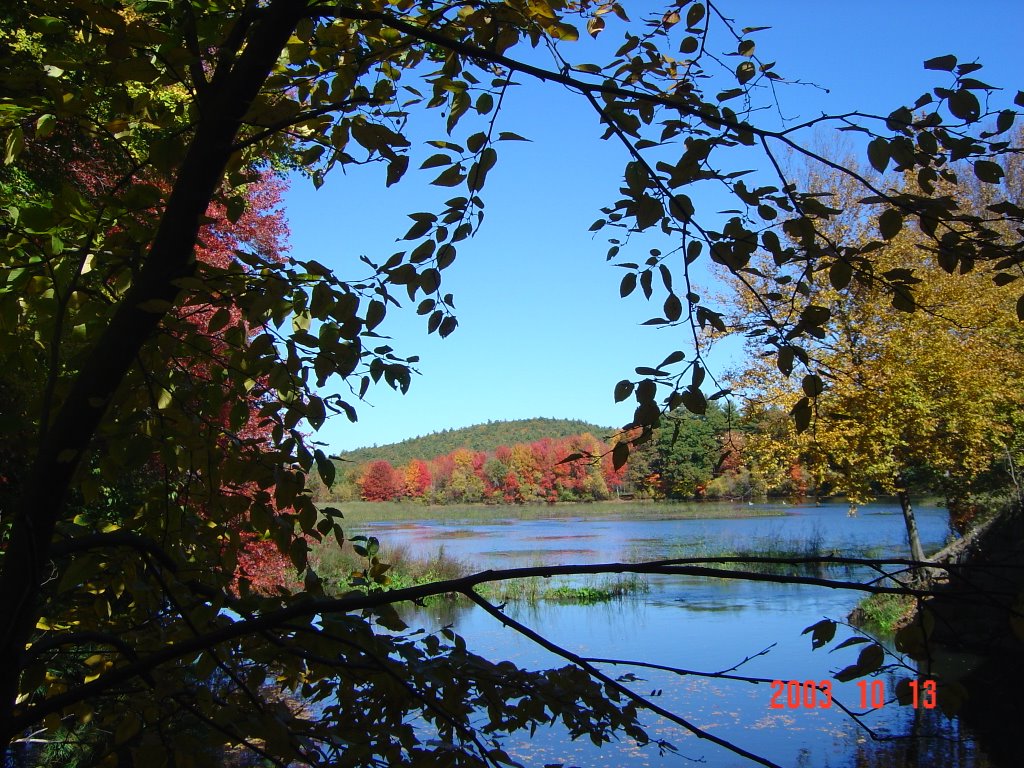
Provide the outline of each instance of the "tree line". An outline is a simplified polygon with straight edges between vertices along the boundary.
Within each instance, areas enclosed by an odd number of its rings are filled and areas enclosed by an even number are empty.
[[[433,504],[460,503],[546,503],[605,500],[615,498],[660,500],[749,499],[770,496],[801,500],[814,491],[828,496],[837,489],[828,483],[812,489],[807,457],[791,452],[791,463],[782,468],[778,459],[769,459],[764,449],[776,438],[768,433],[784,424],[788,416],[780,410],[747,415],[730,402],[723,405],[711,400],[704,415],[681,412],[668,413],[650,440],[634,447],[625,465],[616,468],[612,457],[614,446],[630,440],[631,433],[612,431],[603,441],[589,432],[559,438],[545,437],[529,442],[519,442],[485,451],[462,446],[439,456],[422,455],[399,464],[386,458],[357,462],[347,458],[335,460],[335,482],[328,488],[314,475],[307,480],[318,503],[410,500]],[[402,447],[401,456],[409,452],[406,443],[372,449],[377,455],[392,456],[392,447]]]
[[[459,448],[492,453],[501,446],[509,446],[519,443],[530,443],[545,438],[566,438],[588,433],[597,436],[605,437],[616,432],[615,428],[573,419],[566,419],[538,417],[508,420],[495,420],[463,427],[444,429],[420,436],[406,439],[387,445],[365,447],[339,452],[337,457],[344,462],[362,464],[379,459],[385,459],[397,466],[418,458],[426,459],[449,453]]]

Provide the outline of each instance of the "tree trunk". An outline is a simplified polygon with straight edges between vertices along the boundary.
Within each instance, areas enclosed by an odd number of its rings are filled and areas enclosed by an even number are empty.
[[[897,493],[900,503],[907,531],[911,554],[911,558],[918,561],[926,560],[921,543],[918,528],[911,504],[910,496],[904,482],[900,481]]]
[[[154,298],[172,306],[181,292],[177,280],[194,273],[194,246],[203,217],[232,155],[232,147],[243,118],[273,67],[299,19],[306,13],[306,3],[277,0],[264,8],[231,69],[218,67],[190,147],[180,167],[162,219],[142,269],[73,384],[47,431],[20,494],[0,574],[0,700],[0,756],[5,755],[12,739],[17,737],[16,700],[25,649],[40,614],[39,591],[57,522],[64,510],[67,492],[110,401],[140,349],[157,329],[166,312],[140,308]]]

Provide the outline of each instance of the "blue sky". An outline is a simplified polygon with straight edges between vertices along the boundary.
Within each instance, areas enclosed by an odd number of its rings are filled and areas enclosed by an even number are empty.
[[[403,396],[382,386],[371,389],[354,425],[342,417],[329,420],[316,437],[334,451],[392,442],[434,431],[488,421],[538,416],[582,419],[617,426],[632,418],[630,403],[613,403],[612,386],[641,365],[655,365],[674,349],[692,353],[684,329],[653,329],[639,324],[660,312],[660,300],[648,305],[639,294],[621,301],[617,290],[623,271],[605,262],[608,229],[595,235],[587,231],[602,206],[616,201],[626,155],[620,144],[600,141],[601,131],[588,105],[577,95],[521,77],[506,97],[497,127],[532,139],[498,145],[499,160],[483,190],[487,216],[477,237],[460,245],[458,261],[444,273],[444,291],[454,293],[460,327],[445,340],[428,334],[413,305],[391,311],[379,330],[391,336],[397,353],[421,356],[409,393]],[[1023,87],[1018,46],[1024,34],[1024,5],[1018,1],[971,5],[942,2],[726,2],[738,26],[772,26],[754,36],[760,59],[775,62],[781,76],[818,85],[787,85],[777,90],[783,117],[793,120],[853,110],[886,114],[936,86],[946,85],[943,74],[923,70],[922,60],[953,52],[961,62],[978,60],[985,66],[975,77],[1008,90],[995,98],[1003,106]],[[297,178],[286,198],[293,257],[317,259],[351,280],[366,275],[357,258],[363,254],[380,261],[403,247],[396,242],[412,224],[406,213],[438,210],[440,202],[461,192],[428,186],[436,171],[410,171],[400,184],[386,190],[382,165],[335,173],[319,191]],[[610,22],[596,45],[588,42],[562,47],[572,62],[604,62],[621,41],[623,25]],[[735,343],[712,354],[713,372],[723,374],[740,354]],[[441,124],[434,115],[413,128],[413,138],[443,138]],[[662,236],[638,242],[629,259],[642,262],[650,248],[672,249]],[[699,215],[732,206],[721,196],[695,197]],[[412,170],[436,149],[413,146]],[[705,291],[716,289],[714,278],[704,270],[697,275]],[[466,116],[466,132],[480,130],[482,126]],[[648,3],[623,3],[631,14]]]

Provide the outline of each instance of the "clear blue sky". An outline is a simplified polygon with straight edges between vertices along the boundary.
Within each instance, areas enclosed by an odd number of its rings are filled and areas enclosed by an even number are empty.
[[[595,236],[587,231],[602,207],[615,201],[626,156],[620,144],[600,141],[601,131],[588,105],[574,93],[518,77],[523,86],[508,91],[498,129],[517,132],[533,141],[500,143],[498,164],[489,175],[484,190],[487,217],[477,237],[460,245],[458,261],[444,273],[445,290],[454,293],[460,327],[446,339],[426,335],[425,318],[416,316],[412,305],[391,311],[379,330],[391,336],[398,354],[420,355],[419,372],[405,396],[379,385],[357,406],[359,421],[352,425],[343,417],[331,418],[316,437],[334,451],[392,442],[433,431],[488,421],[538,416],[582,419],[604,425],[621,425],[632,417],[631,403],[614,404],[612,386],[640,365],[655,365],[674,349],[692,352],[683,329],[652,329],[639,323],[660,313],[660,301],[648,306],[640,294],[620,301],[617,288],[623,272],[605,262],[607,229]],[[760,59],[778,62],[776,70],[786,78],[818,84],[780,86],[778,95],[784,117],[795,120],[856,109],[885,114],[944,82],[944,74],[924,71],[922,60],[947,53],[986,65],[975,77],[1010,91],[997,98],[1006,105],[1023,82],[1019,51],[1024,32],[1024,4],[1017,0],[973,5],[948,2],[726,2],[722,4],[740,26],[772,26],[754,37]],[[400,184],[385,190],[382,165],[335,173],[319,191],[297,178],[286,198],[293,257],[318,259],[346,279],[365,276],[361,253],[380,261],[403,247],[395,242],[411,225],[406,213],[434,210],[454,192],[428,186],[436,171],[410,171]],[[610,21],[597,46],[585,41],[562,49],[571,62],[603,62],[622,40],[622,25]],[[434,115],[413,128],[413,138],[442,138],[443,129]],[[664,239],[647,238],[634,247],[629,260],[642,261],[650,248],[671,249]],[[698,210],[713,213],[727,204],[722,197],[695,199]],[[738,352],[735,344],[712,357],[720,374]],[[411,169],[436,149],[413,146]],[[714,290],[713,278],[702,272],[703,288]],[[466,130],[474,132],[482,127],[467,115]],[[623,3],[630,12],[649,4]]]

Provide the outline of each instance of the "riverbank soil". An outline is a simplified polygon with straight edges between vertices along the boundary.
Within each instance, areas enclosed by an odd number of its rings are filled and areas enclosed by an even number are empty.
[[[997,519],[970,548],[968,555],[956,566],[945,583],[935,584],[936,596],[927,602],[935,618],[934,641],[946,648],[970,654],[978,660],[960,681],[968,693],[960,710],[961,719],[976,733],[983,748],[996,765],[1014,768],[1024,765],[1024,740],[1021,729],[1024,719],[1024,616],[1024,515],[1019,508]]]

